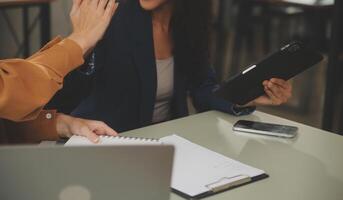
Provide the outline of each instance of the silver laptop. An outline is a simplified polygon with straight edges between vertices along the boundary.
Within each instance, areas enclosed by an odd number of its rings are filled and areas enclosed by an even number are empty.
[[[0,147],[0,200],[6,200],[99,200],[165,200],[169,199],[170,193],[170,187],[174,148],[171,146],[148,146],[108,146],[86,147],[40,147],[34,146],[22,147],[18,146],[10,147]]]

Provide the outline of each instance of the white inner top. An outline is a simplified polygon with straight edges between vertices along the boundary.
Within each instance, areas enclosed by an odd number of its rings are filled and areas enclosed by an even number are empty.
[[[170,58],[162,60],[156,60],[157,76],[157,84],[156,99],[154,108],[153,119],[153,123],[156,123],[168,120],[171,118],[171,111],[170,111],[172,96],[173,98],[174,82],[174,59],[175,58],[171,57]]]

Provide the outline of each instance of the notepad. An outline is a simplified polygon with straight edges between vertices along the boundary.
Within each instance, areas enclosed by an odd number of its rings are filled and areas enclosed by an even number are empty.
[[[73,146],[102,145],[159,145],[163,144],[157,139],[149,138],[133,137],[115,136],[100,136],[100,140],[97,144],[93,143],[86,138],[81,136],[79,136],[73,135],[65,144],[65,146]]]
[[[173,145],[175,148],[174,160],[171,186],[174,192],[186,198],[201,198],[239,186],[268,177],[268,175],[262,170],[250,166],[229,158],[192,142],[177,135],[171,135],[160,139],[156,139],[132,137],[126,137],[118,136],[114,137],[106,136],[100,136],[100,142],[96,144],[91,143],[88,139],[80,136],[73,136],[67,141],[66,146],[100,145]]]
[[[227,157],[191,142],[177,135],[172,135],[159,139],[165,144],[170,144],[175,146],[175,154],[172,179],[172,187],[176,193],[177,193],[188,198],[201,198],[207,196],[235,187],[268,177],[264,171],[247,165]]]

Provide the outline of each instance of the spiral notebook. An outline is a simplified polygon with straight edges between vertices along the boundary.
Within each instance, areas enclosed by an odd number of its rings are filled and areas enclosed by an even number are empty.
[[[101,136],[99,145],[166,145],[173,145],[175,149],[173,169],[171,186],[174,192],[186,198],[203,198],[230,189],[269,177],[264,171],[250,166],[237,161],[203,147],[177,135],[171,135],[158,139],[127,137],[118,136],[116,137]],[[66,144],[67,146],[90,145],[94,145],[85,138],[78,136],[73,136]]]
[[[73,135],[65,144],[65,146],[74,146],[93,145],[160,145],[162,144],[158,139],[148,138],[133,137],[115,136],[116,137],[110,136],[100,136],[100,140],[98,144],[95,144],[91,142],[86,138],[81,136],[77,136]]]

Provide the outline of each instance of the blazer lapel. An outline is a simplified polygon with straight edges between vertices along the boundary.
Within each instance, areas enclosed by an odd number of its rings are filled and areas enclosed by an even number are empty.
[[[141,125],[145,126],[150,124],[152,119],[154,107],[156,96],[157,80],[156,73],[156,65],[154,52],[152,26],[152,22],[150,13],[145,11],[141,9],[138,0],[133,10],[131,19],[127,25],[128,27],[133,49],[133,60],[139,74],[140,80],[140,92],[141,90],[140,99],[140,113]]]

